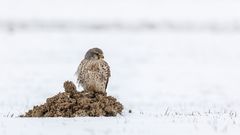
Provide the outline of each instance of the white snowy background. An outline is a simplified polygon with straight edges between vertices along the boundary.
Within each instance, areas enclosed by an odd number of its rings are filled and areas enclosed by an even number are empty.
[[[100,0],[0,0],[0,135],[51,135],[55,134],[62,135],[73,135],[77,134],[94,135],[128,134],[133,135],[198,135],[202,134],[207,135],[221,134],[226,135],[239,135],[240,129],[240,1],[236,0]],[[112,75],[109,83],[108,94],[117,98],[125,107],[123,114],[116,117],[107,117],[93,118],[89,117],[79,118],[19,118],[19,116],[35,105],[44,103],[45,99],[63,91],[62,85],[65,80],[71,80],[75,82],[74,74],[86,51],[93,47],[98,47],[104,50],[106,60],[111,67]],[[132,109],[132,113],[127,112]]]

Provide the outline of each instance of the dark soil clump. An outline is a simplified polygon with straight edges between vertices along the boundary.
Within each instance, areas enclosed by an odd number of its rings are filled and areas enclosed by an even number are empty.
[[[107,96],[107,93],[98,92],[92,91],[86,91],[78,92],[75,85],[71,82],[67,80],[64,84],[64,86],[65,92],[61,93],[58,94],[52,97],[47,99],[46,101],[47,102],[42,105],[34,106],[33,109],[32,109],[25,113],[26,114],[21,117],[75,117],[90,116],[94,117],[103,116],[116,116],[117,114],[121,114],[123,107],[124,106],[113,97],[111,96]]]

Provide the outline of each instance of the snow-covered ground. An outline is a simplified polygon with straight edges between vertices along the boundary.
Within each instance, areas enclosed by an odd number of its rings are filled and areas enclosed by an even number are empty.
[[[182,3],[175,0],[168,1],[126,0],[115,2],[108,0],[99,1],[93,0],[87,2],[72,0],[68,4],[64,1],[50,1],[11,0],[7,1],[0,1],[0,106],[0,135],[57,134],[61,135],[82,134],[96,135],[107,134],[133,134],[140,135],[159,134],[170,135],[181,134],[185,135],[202,134],[217,134],[238,135],[240,131],[240,24],[240,5],[239,1],[213,0],[194,1],[183,0]],[[83,118],[19,118],[18,116],[34,106],[45,102],[46,98],[50,97],[63,90],[62,85],[65,80],[76,81],[74,74],[86,51],[94,46],[104,49],[106,60],[111,67],[112,72],[107,93],[117,98],[125,107],[123,114],[117,117]],[[138,27],[143,22],[150,22],[155,25],[168,20],[174,26],[183,26],[179,24],[193,24],[190,29],[175,27],[164,29],[153,27]],[[90,28],[96,25],[107,26],[114,24],[110,29],[82,29],[86,26],[81,24],[81,29],[76,30],[81,22],[90,24]],[[207,30],[201,30],[202,26],[214,26],[219,23],[215,28],[203,27]]]
[[[240,36],[237,34],[223,34],[150,32],[138,33],[134,32],[124,33],[119,32],[97,33],[52,33],[40,32],[34,33],[27,33],[1,34],[1,48],[0,52],[1,67],[0,86],[1,94],[0,103],[1,107],[0,116],[0,130],[1,134],[31,134],[35,133],[44,134],[48,133],[52,134],[56,132],[60,134],[73,134],[80,132],[86,134],[158,134],[162,133],[169,134],[174,134],[179,133],[183,134],[218,133],[238,133],[240,130],[240,107],[239,92],[240,86],[239,82],[240,78],[240,54],[239,44]],[[15,117],[29,109],[33,106],[44,102],[46,98],[51,96],[63,90],[62,85],[65,80],[75,80],[73,75],[79,63],[87,49],[96,46],[101,48],[105,51],[106,59],[110,64],[112,71],[112,76],[110,81],[108,90],[109,94],[115,96],[126,106],[123,115],[115,118],[79,118],[69,119],[57,118],[37,119],[21,118]],[[130,108],[134,113],[127,113]]]

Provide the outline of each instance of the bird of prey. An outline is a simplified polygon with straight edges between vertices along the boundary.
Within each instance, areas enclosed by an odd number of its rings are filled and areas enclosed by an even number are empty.
[[[87,51],[84,58],[79,65],[77,71],[76,70],[77,79],[77,83],[82,86],[84,90],[106,92],[107,87],[109,79],[110,75],[111,77],[110,68],[107,62],[105,61],[104,60],[104,55],[102,50],[98,48],[92,48]]]

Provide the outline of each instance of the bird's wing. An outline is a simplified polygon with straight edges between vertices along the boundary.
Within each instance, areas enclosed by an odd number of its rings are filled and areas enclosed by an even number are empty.
[[[87,61],[86,60],[82,60],[78,67],[76,72],[75,73],[76,77],[77,75],[77,82],[80,83],[81,79],[81,74],[82,76],[83,70],[84,68],[87,63]]]
[[[103,60],[101,63],[101,66],[103,70],[103,77],[106,82],[105,87],[105,89],[107,89],[107,85],[108,85],[109,78],[111,75],[110,67],[107,62]]]

